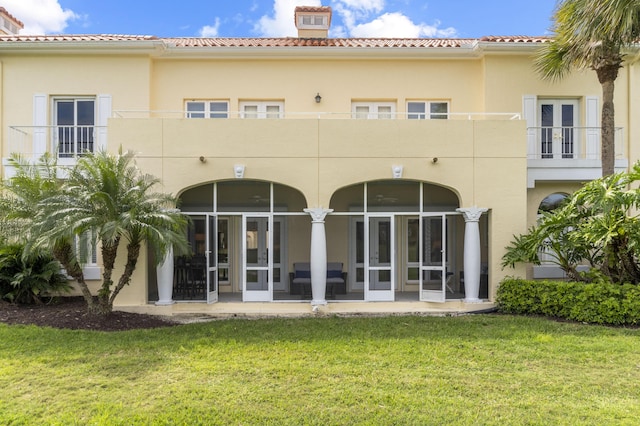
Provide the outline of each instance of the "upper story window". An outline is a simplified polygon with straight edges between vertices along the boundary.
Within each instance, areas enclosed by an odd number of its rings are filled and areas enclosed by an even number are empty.
[[[81,154],[94,151],[96,112],[96,103],[95,98],[53,98],[54,108],[53,114],[54,122],[54,136],[59,157],[74,157]]]
[[[210,100],[212,101],[186,101],[186,118],[228,118],[228,101]]]
[[[301,23],[302,25],[313,26],[321,26],[326,25],[327,20],[325,16],[313,15],[303,15],[299,18],[301,18]]]
[[[541,158],[574,158],[576,151],[576,137],[578,122],[577,123],[578,100],[574,99],[538,99],[538,116],[540,131],[540,148]]]
[[[278,101],[242,101],[240,104],[240,108],[241,118],[268,119],[283,118],[284,110],[284,102]]]
[[[352,102],[352,117],[358,119],[391,119],[395,117],[396,109],[395,103],[391,102]]]
[[[407,119],[448,119],[449,107],[448,102],[438,101],[411,101],[407,103]]]

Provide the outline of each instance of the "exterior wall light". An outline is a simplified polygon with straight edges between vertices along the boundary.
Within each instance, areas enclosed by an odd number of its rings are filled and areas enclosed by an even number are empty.
[[[322,99],[322,98],[318,92],[317,95],[315,97],[315,101],[316,103],[320,103]]]
[[[392,168],[393,178],[396,179],[402,178],[403,170],[403,166],[401,165],[393,165]]]
[[[240,164],[236,165],[234,165],[234,174],[236,178],[241,179],[244,177],[245,166]]]

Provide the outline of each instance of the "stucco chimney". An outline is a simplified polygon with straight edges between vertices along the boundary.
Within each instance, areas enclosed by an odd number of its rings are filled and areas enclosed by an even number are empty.
[[[331,21],[332,11],[331,7],[321,7],[299,6],[295,8],[295,22],[299,38],[327,38]]]
[[[10,14],[4,7],[0,7],[0,34],[15,35],[19,33],[20,29],[24,28],[24,24],[19,20]]]

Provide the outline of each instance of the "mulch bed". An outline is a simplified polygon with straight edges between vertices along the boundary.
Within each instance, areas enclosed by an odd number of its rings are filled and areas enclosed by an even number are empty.
[[[87,313],[86,303],[82,297],[62,297],[41,305],[17,305],[0,300],[0,322],[8,324],[17,324],[43,326],[64,329],[74,329],[104,331],[119,331],[137,329],[148,329],[175,326],[176,323],[158,316],[116,311],[105,317],[91,315]]]

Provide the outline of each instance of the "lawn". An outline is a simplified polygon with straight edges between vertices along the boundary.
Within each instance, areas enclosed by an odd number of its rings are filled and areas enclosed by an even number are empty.
[[[153,330],[111,333],[0,325],[0,424],[118,425],[153,424],[253,425],[354,424],[390,425],[495,424],[611,425],[638,424],[640,417],[640,330],[555,322],[546,319],[492,315],[452,317],[422,317],[418,316],[241,320],[225,320]]]

